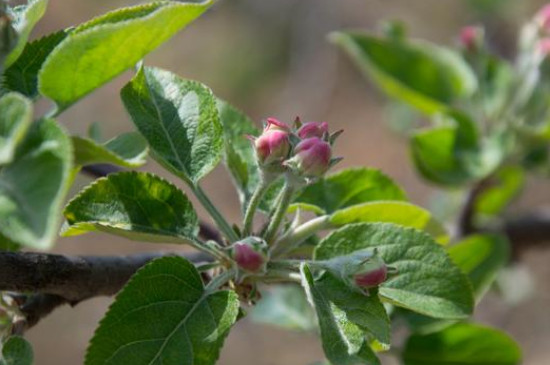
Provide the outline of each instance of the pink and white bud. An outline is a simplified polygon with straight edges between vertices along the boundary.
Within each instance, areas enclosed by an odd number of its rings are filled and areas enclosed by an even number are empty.
[[[360,270],[353,275],[354,284],[363,289],[373,288],[378,286],[387,280],[388,270],[387,266],[382,260],[378,259],[374,259],[368,261],[363,264]]]
[[[544,32],[549,32],[550,30],[550,4],[547,4],[540,9],[535,16],[535,21],[538,25],[540,30]]]
[[[307,122],[301,126],[297,133],[300,138],[305,139],[313,137],[323,138],[324,134],[328,134],[328,123],[324,122]]]
[[[472,25],[468,26],[462,28],[460,32],[459,39],[461,46],[465,49],[469,51],[473,51],[477,50],[482,46],[484,34],[483,36],[483,30],[481,27]]]
[[[245,271],[255,273],[265,271],[267,260],[267,246],[262,239],[255,237],[250,237],[241,241],[234,243],[232,247],[232,256],[239,268]]]
[[[280,130],[288,132],[290,132],[291,129],[289,125],[276,119],[277,118],[269,117],[271,118],[267,118],[266,123],[264,130],[265,133],[269,130]]]
[[[303,140],[294,148],[294,157],[289,161],[288,165],[298,172],[300,176],[313,178],[322,176],[331,167],[331,162],[332,150],[330,144],[317,137],[312,137]]]
[[[274,129],[268,129],[261,134],[258,138],[254,140],[254,145],[257,157],[260,165],[267,165],[278,162],[281,162],[287,158],[291,148],[291,146],[288,132],[276,128]]]

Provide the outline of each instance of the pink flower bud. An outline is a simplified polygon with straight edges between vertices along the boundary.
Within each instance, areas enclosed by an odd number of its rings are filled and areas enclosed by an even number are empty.
[[[541,30],[546,31],[550,31],[550,4],[548,4],[544,6],[536,13],[535,20],[538,24]]]
[[[265,249],[262,249],[265,245],[263,240],[252,237],[251,236],[250,238],[237,242],[233,246],[233,253],[232,255],[239,268],[249,272],[259,272],[265,269],[266,262]]]
[[[311,137],[315,137],[322,138],[328,131],[328,123],[324,122],[309,122],[302,125],[298,132],[298,136],[302,139],[306,139]]]
[[[371,288],[376,287],[381,284],[387,280],[388,269],[384,262],[378,259],[373,259],[372,261],[370,260],[364,263],[361,268],[358,272],[354,274],[353,279],[356,285],[363,289],[367,289]]]
[[[262,165],[268,165],[277,162],[281,162],[286,159],[290,151],[291,145],[290,147],[289,133],[279,129],[269,129],[269,126],[268,129],[254,141],[254,145],[259,163]]]
[[[280,121],[276,118],[270,117],[271,118],[267,118],[266,125],[264,129],[264,133],[265,132],[269,130],[280,130],[288,132],[291,130],[290,126],[285,123]]]
[[[550,38],[543,38],[538,41],[536,47],[537,52],[544,57],[547,57],[550,52]]]
[[[477,26],[466,26],[461,29],[459,39],[462,46],[466,49],[470,51],[474,51],[480,47],[483,40],[483,29]]]
[[[331,158],[332,154],[331,147],[328,143],[316,137],[313,137],[302,140],[295,148],[295,156],[289,161],[289,165],[295,169],[301,176],[308,177],[321,177],[329,168],[331,164]]]

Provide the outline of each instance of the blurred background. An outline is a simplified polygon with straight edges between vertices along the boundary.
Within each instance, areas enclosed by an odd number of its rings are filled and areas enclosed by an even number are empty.
[[[389,129],[386,101],[359,73],[341,51],[327,41],[326,37],[331,31],[347,28],[376,29],[381,20],[401,20],[407,25],[410,35],[453,46],[460,28],[468,24],[483,24],[487,26],[487,34],[496,51],[504,55],[513,55],[518,27],[546,2],[539,0],[290,0],[221,0],[213,9],[147,58],[145,63],[168,69],[186,78],[199,80],[212,88],[215,94],[238,107],[259,123],[270,115],[289,122],[299,115],[303,120],[328,121],[332,130],[346,129],[336,146],[336,154],[345,158],[338,167],[365,166],[380,168],[404,188],[414,203],[429,207],[438,189],[424,183],[414,172],[408,153],[406,139]],[[511,334],[523,347],[525,365],[542,365],[550,363],[550,341],[550,249],[539,249],[526,253],[513,268],[514,281],[504,297],[491,292],[482,302],[474,316],[481,322],[501,328]],[[238,323],[226,342],[219,364],[306,365],[323,358],[320,344],[314,336],[289,332],[253,323],[247,319]],[[87,344],[98,322],[111,302],[110,298],[97,298],[80,304],[74,308],[62,307],[27,333],[36,353],[36,365],[81,364]],[[119,90],[132,75],[128,72],[78,103],[58,118],[74,134],[84,134],[91,123],[99,122],[106,138],[134,129],[119,99]],[[130,0],[93,1],[81,0],[50,0],[50,8],[34,33],[36,37],[79,23],[118,7],[138,3]],[[98,233],[72,238],[61,238],[54,252],[72,254],[110,254],[157,250],[159,246],[132,242]],[[204,180],[203,185],[224,213],[235,222],[241,220],[237,198],[228,175],[221,167]],[[517,212],[550,203],[550,189],[547,180],[530,179],[525,193],[512,209]],[[182,187],[176,178],[167,174],[151,162],[142,169],[159,173]],[[91,181],[85,177],[79,177],[73,193]],[[161,246],[164,250],[183,250],[177,246]],[[384,364],[394,364],[391,359],[385,357]],[[45,101],[41,108],[46,111],[49,106]]]

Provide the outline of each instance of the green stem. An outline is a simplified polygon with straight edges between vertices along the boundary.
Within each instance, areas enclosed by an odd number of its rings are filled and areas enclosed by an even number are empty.
[[[196,197],[211,216],[220,230],[226,235],[230,242],[235,242],[239,240],[239,238],[236,233],[214,205],[208,197],[204,192],[200,186],[190,184]]]
[[[247,236],[251,234],[252,230],[253,222],[255,213],[263,196],[269,185],[265,180],[262,180],[255,191],[250,200],[245,214],[244,221],[243,236]]]
[[[290,231],[274,243],[272,250],[272,257],[280,256],[292,250],[301,244],[305,240],[319,231],[327,229],[333,226],[330,221],[330,215],[325,215],[313,219],[301,225]]]
[[[236,270],[234,269],[230,269],[228,270],[223,272],[219,275],[215,277],[206,285],[205,290],[206,292],[211,293],[218,290],[218,289],[230,280],[234,278],[236,274]]]
[[[292,184],[288,181],[286,181],[281,194],[281,199],[272,217],[270,217],[270,222],[266,231],[264,238],[268,243],[272,243],[276,235],[280,225],[287,211],[289,205],[291,201],[294,190]]]

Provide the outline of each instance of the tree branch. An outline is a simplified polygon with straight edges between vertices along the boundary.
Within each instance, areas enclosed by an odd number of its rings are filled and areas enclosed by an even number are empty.
[[[504,225],[503,229],[509,238],[512,244],[512,257],[515,259],[519,258],[525,251],[533,247],[550,242],[550,209],[542,209],[514,218],[508,219]]]

